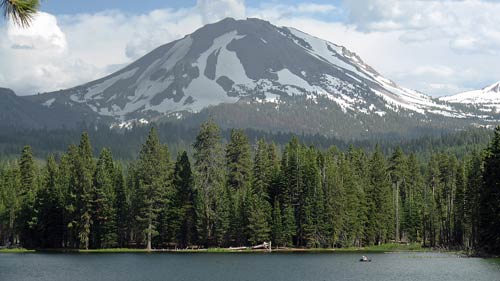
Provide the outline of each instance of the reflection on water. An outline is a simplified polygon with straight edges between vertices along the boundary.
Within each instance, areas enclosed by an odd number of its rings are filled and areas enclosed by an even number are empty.
[[[412,253],[364,254],[373,260],[368,263],[358,262],[363,253],[290,253],[284,254],[250,253],[212,254],[208,253],[190,254],[185,253],[129,254],[37,254],[0,254],[0,280],[16,280],[23,281],[40,280],[61,281],[100,280],[141,281],[182,280],[194,281],[199,280],[218,281],[251,280],[295,281],[322,280],[419,281],[483,281],[500,281],[500,260],[472,258],[462,258],[454,255],[435,253]]]

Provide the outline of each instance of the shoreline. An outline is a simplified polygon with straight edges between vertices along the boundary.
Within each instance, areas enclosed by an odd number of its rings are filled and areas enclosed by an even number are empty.
[[[55,249],[35,249],[14,248],[10,249],[0,249],[0,254],[5,253],[80,253],[269,253],[268,249],[253,249],[249,248],[243,249],[219,248],[189,249],[153,249],[149,251],[141,248],[118,248],[96,249],[91,249],[87,250],[83,249],[71,249],[67,248]],[[385,244],[377,246],[358,247],[338,248],[297,248],[291,247],[273,248],[271,252],[274,253],[354,253],[358,252],[373,253],[387,253],[410,252],[434,252],[451,253],[463,255],[463,251],[440,249],[424,248],[419,244],[399,245],[401,244]]]

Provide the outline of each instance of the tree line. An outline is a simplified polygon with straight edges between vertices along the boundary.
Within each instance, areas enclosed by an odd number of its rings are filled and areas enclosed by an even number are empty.
[[[380,144],[382,151],[386,154],[391,154],[398,145],[406,152],[415,152],[420,160],[428,160],[432,151],[445,151],[460,158],[471,152],[485,147],[492,137],[492,130],[483,128],[469,128],[463,131],[447,132],[423,132],[417,137],[412,137],[408,135],[400,135],[394,136],[390,134],[374,136],[366,139],[353,139],[329,137],[320,134],[310,135],[304,133],[299,135],[288,132],[270,132],[247,128],[243,130],[253,147],[262,138],[269,142],[275,143],[278,149],[282,150],[292,137],[296,136],[302,144],[315,147],[323,151],[334,145],[344,152],[350,145],[360,148],[364,148],[365,152],[372,153],[376,144]],[[151,126],[137,126],[130,129],[112,129],[107,126],[95,124],[81,124],[75,128],[47,129],[26,129],[14,127],[4,124],[0,124],[0,158],[5,161],[17,158],[24,145],[29,144],[36,153],[37,157],[47,158],[50,154],[60,154],[66,152],[68,146],[73,143],[78,142],[83,131],[88,132],[95,153],[107,147],[112,150],[114,159],[122,162],[135,160],[142,144]],[[193,152],[192,145],[196,137],[201,123],[190,126],[182,123],[166,123],[154,124],[161,142],[168,145],[170,151],[174,156],[180,151],[186,150],[190,156]],[[231,134],[231,130],[221,126],[222,142],[227,143]]]
[[[378,145],[370,152],[351,146],[344,151],[334,147],[324,150],[302,144],[294,136],[282,149],[262,139],[252,146],[242,130],[232,130],[228,142],[223,144],[219,127],[212,120],[202,124],[191,149],[193,153],[179,152],[173,161],[167,146],[160,142],[155,127],[151,128],[136,160],[123,167],[105,147],[95,159],[88,134],[83,133],[79,145],[69,145],[67,152],[58,156],[50,156],[42,166],[35,162],[30,146],[26,146],[17,162],[0,167],[0,245],[17,245],[29,248],[96,248],[134,247],[157,248],[213,247],[253,245],[268,241],[279,247],[347,247],[372,245],[393,242],[417,242],[429,247],[457,248],[492,253],[500,253],[500,154],[500,128],[496,129],[493,139],[486,149],[467,154],[462,160],[445,153],[435,153],[425,162],[412,153],[406,154],[399,147],[386,156]]]

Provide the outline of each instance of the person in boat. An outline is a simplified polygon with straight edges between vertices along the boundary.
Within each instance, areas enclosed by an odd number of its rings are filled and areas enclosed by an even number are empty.
[[[361,261],[368,261],[368,257],[363,255]]]

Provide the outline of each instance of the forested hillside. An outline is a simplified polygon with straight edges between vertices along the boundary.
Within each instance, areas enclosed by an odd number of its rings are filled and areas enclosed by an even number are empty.
[[[0,167],[0,245],[20,245],[29,248],[102,248],[125,247],[167,248],[197,245],[205,247],[250,245],[270,241],[276,246],[301,247],[343,247],[371,245],[390,242],[418,242],[426,246],[465,249],[488,253],[500,253],[500,171],[500,127],[486,149],[464,150],[459,159],[452,153],[426,151],[430,157],[422,157],[417,153],[406,153],[399,147],[386,154],[378,144],[370,150],[350,145],[344,150],[332,145],[328,150],[306,145],[293,136],[280,150],[275,143],[262,139],[251,145],[248,136],[241,130],[231,130],[226,143],[217,125],[209,121],[201,126],[188,153],[180,150],[175,156],[171,154],[168,146],[162,143],[154,127],[145,138],[135,160],[125,165],[114,159],[110,149],[104,147],[96,157],[88,134],[84,132],[78,145],[70,145],[65,153],[57,156],[50,155],[44,164],[35,163],[31,146],[24,147],[21,157]]]
[[[421,131],[419,137],[412,138],[408,136],[388,135],[375,136],[369,139],[358,139],[348,140],[320,135],[302,134],[296,135],[291,133],[279,132],[273,133],[251,129],[245,129],[250,145],[255,146],[260,139],[275,143],[280,152],[291,138],[296,136],[302,144],[315,147],[323,151],[334,145],[343,151],[352,146],[362,148],[367,152],[372,152],[376,144],[380,144],[384,153],[391,154],[398,145],[406,153],[415,152],[419,158],[428,159],[433,152],[445,152],[453,154],[460,158],[471,152],[485,147],[493,135],[492,130],[481,128],[470,128],[466,130],[453,132],[427,131]],[[0,125],[0,160],[9,160],[17,158],[25,145],[31,145],[35,158],[45,159],[51,154],[58,155],[64,153],[69,145],[78,142],[83,131],[87,132],[92,141],[94,154],[98,154],[101,149],[108,148],[112,151],[114,158],[121,161],[132,161],[138,156],[141,145],[147,137],[150,126],[137,126],[130,129],[112,129],[101,126],[82,125],[77,129],[34,129],[30,130],[5,126]],[[173,155],[186,150],[191,157],[193,155],[192,145],[198,133],[199,126],[193,127],[173,122],[153,124],[157,129],[160,141],[168,146]],[[230,140],[231,129],[221,129],[221,142],[226,143]]]

